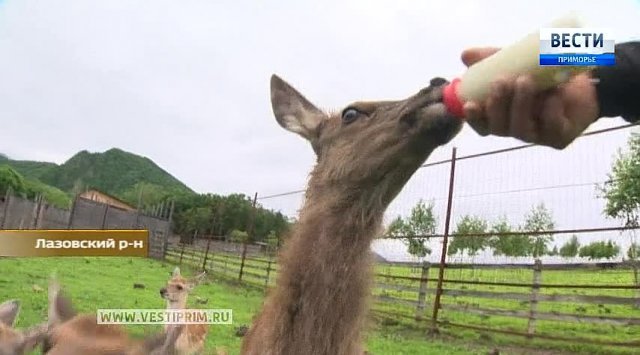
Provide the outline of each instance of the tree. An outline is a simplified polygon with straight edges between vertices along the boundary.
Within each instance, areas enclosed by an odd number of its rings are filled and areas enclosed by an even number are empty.
[[[412,208],[409,218],[405,219],[399,216],[388,226],[385,236],[390,237],[402,237],[404,242],[408,247],[408,251],[411,255],[422,258],[427,255],[431,254],[431,250],[427,244],[430,236],[434,234],[437,222],[436,218],[433,212],[434,203],[426,204],[421,200]]]
[[[468,237],[460,236],[453,237],[453,239],[447,251],[447,255],[454,255],[458,253],[462,253],[466,250],[468,255],[472,257],[476,256],[478,252],[485,249],[489,244],[489,239],[482,236],[472,236]],[[488,223],[480,217],[474,216],[464,215],[458,223],[454,234],[483,234],[487,232],[488,227]]]
[[[12,168],[7,165],[0,165],[0,195],[4,196],[9,189],[15,193],[20,194],[26,193],[25,181],[21,174],[20,174]]]
[[[579,253],[580,257],[585,257],[590,260],[609,259],[615,258],[620,252],[620,247],[615,243],[610,240],[606,241],[596,241],[581,247]]]
[[[606,246],[604,250],[604,258],[608,259],[612,259],[616,257],[620,254],[620,248],[617,244],[617,243],[613,242],[610,240],[608,240]]]
[[[64,192],[54,187],[45,184],[37,180],[25,179],[24,182],[27,197],[32,199],[39,195],[42,196],[47,203],[64,209],[68,209],[71,204],[71,197]]]
[[[550,256],[555,256],[559,255],[558,247],[555,244],[553,248],[550,252],[549,250],[548,255]]]
[[[226,196],[211,194],[183,194],[176,197],[174,215],[175,231],[183,235],[187,234],[192,235],[196,229],[203,234],[216,232],[222,235],[227,235],[234,230],[247,230],[252,213],[252,200],[249,196],[241,194],[233,194]],[[258,204],[254,215],[252,241],[264,241],[272,230],[280,237],[286,233],[291,223],[287,217],[281,213],[264,208]]]
[[[201,234],[207,234],[211,227],[212,213],[210,207],[194,207],[182,212],[180,218],[182,221],[182,227],[181,234],[186,235],[192,235],[197,231]]]
[[[124,192],[119,195],[121,199],[129,203],[133,206],[138,206],[139,203],[141,208],[144,208],[150,206],[158,205],[161,203],[171,200],[176,196],[176,192],[163,186],[146,182],[138,182]]]
[[[513,231],[513,227],[508,222],[505,216],[503,216],[492,226],[491,231],[494,235],[491,239],[491,245],[494,250],[493,254],[497,256],[518,257],[530,255],[531,247],[529,239],[527,235],[508,234]]]
[[[608,176],[609,180],[599,187],[602,196],[607,200],[604,213],[611,218],[622,219],[627,227],[637,227],[639,223],[640,199],[640,135],[633,131],[627,143],[629,151],[625,152],[619,151],[616,159]]]
[[[265,240],[268,246],[275,249],[276,248],[279,246],[279,240],[278,236],[275,231],[272,230],[267,236]]]
[[[258,206],[256,213],[254,227],[254,236],[256,240],[268,241],[269,236],[273,233],[273,236],[281,236],[287,233],[290,225],[286,216],[280,212],[276,212]]]
[[[7,165],[0,165],[0,196],[4,197],[8,190],[11,190],[13,194],[19,195],[33,200],[37,196],[42,196],[47,203],[62,208],[68,208],[71,202],[70,197],[62,191],[54,187],[45,184],[35,179],[26,179],[18,172]]]
[[[404,220],[401,216],[397,216],[389,225],[385,233],[385,237],[397,238],[401,238],[406,236],[410,234],[408,224],[405,224]]]
[[[564,244],[562,246],[559,251],[560,256],[567,259],[571,258],[575,258],[578,254],[580,249],[580,244],[576,235],[573,235],[571,239]]]
[[[249,240],[249,236],[247,232],[238,230],[232,230],[229,236],[231,240],[232,241],[238,243],[243,243]]]
[[[553,220],[552,213],[541,203],[540,205],[534,206],[527,216],[523,227],[526,232],[540,232],[553,230],[555,224]],[[531,254],[535,259],[548,253],[548,244],[553,241],[553,235],[549,233],[550,234],[536,234],[529,237],[532,246]]]
[[[627,250],[627,257],[632,260],[638,259],[637,258],[639,254],[640,256],[640,245],[636,244],[637,243],[632,243]]]

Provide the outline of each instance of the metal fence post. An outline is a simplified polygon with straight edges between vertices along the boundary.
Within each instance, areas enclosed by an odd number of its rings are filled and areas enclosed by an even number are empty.
[[[452,150],[451,165],[448,198],[445,222],[445,228],[443,237],[441,257],[439,267],[439,273],[435,298],[433,308],[431,331],[433,333],[438,333],[438,326],[437,328],[438,316],[442,292],[442,288],[444,275],[444,270],[446,263],[447,249],[450,223],[452,207],[455,176],[456,156],[457,148],[454,146]]]
[[[213,214],[212,219],[212,224],[210,230],[210,232],[207,238],[205,253],[203,258],[202,267],[201,266],[202,271],[206,271],[206,265],[210,248],[211,239],[214,232],[215,221],[216,219],[215,213],[211,213]]]
[[[634,277],[634,285],[637,287],[636,292],[636,298],[637,300],[633,307],[637,309],[640,308],[640,281],[638,267],[638,260],[634,257],[630,262],[631,264]],[[632,243],[632,247],[636,247],[633,245],[636,243]]]
[[[206,264],[208,260],[208,256],[210,251],[210,245],[212,237],[216,232],[216,228],[219,235],[222,233],[222,218],[225,208],[224,202],[222,202],[220,206],[215,211],[213,214],[212,219],[211,231],[208,239],[206,247],[205,256],[202,267],[203,271],[206,271]]]
[[[169,210],[169,214],[168,218],[166,222],[166,231],[164,236],[163,257],[162,259],[166,259],[166,254],[168,249],[170,234],[171,236],[172,226],[172,221],[174,210],[175,201],[172,200],[170,204]]]
[[[533,279],[530,300],[530,310],[529,314],[527,330],[527,334],[531,337],[534,335],[535,331],[536,316],[538,301],[538,296],[540,288],[541,278],[542,265],[540,259],[536,259],[533,266]]]
[[[268,262],[268,265],[266,270],[265,287],[265,293],[268,289],[270,277],[270,274],[272,262],[270,259]]]
[[[247,232],[247,238],[243,243],[243,247],[241,259],[241,263],[239,273],[239,281],[243,280],[242,279],[246,256],[247,250],[247,245],[253,234],[255,214],[256,212],[256,205],[258,193],[256,192],[253,200],[251,213],[249,217]]]
[[[179,262],[179,266],[182,266],[182,263],[185,246],[185,243],[181,243],[181,250]]]
[[[428,278],[430,264],[427,260],[422,265],[422,269],[420,282],[420,286],[418,294],[418,301],[416,309],[416,321],[422,321],[425,309],[425,304],[427,288]]]
[[[102,221],[101,229],[103,229],[104,230],[106,226],[108,213],[110,205],[106,204],[105,205]]]
[[[40,204],[40,196],[41,195],[37,194],[34,199],[33,202],[34,203],[31,215],[31,220],[28,225],[27,229],[35,229],[36,227],[39,210]]]
[[[210,249],[211,235],[209,235],[207,241],[205,252],[202,265],[202,271],[206,271],[206,265],[208,258],[209,251]]]
[[[79,196],[80,195],[76,194],[72,203],[71,210],[70,209],[68,224],[67,229],[72,229],[73,221],[77,206],[77,202],[79,198]]]
[[[44,217],[45,211],[45,207],[47,207],[48,206],[45,199],[43,195],[42,194],[39,201],[38,210],[38,211],[36,215],[35,225],[35,229],[39,229],[41,228]]]

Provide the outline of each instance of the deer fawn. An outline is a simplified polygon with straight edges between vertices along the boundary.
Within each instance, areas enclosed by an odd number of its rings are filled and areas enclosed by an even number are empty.
[[[147,337],[143,340],[131,339],[123,327],[119,325],[103,324],[98,324],[96,315],[86,314],[77,314],[73,308],[69,299],[62,294],[57,283],[53,281],[49,289],[49,329],[42,352],[51,355],[83,355],[87,354],[96,355],[175,355],[174,347],[178,337],[183,330],[183,326],[174,327],[170,331]]]
[[[44,339],[46,331],[46,324],[35,326],[24,331],[20,331],[13,328],[16,319],[20,309],[20,305],[18,301],[14,300],[10,300],[0,304],[0,355],[22,355],[30,352]]]
[[[284,128],[305,138],[318,157],[310,177],[299,219],[279,258],[280,269],[276,286],[269,294],[262,309],[244,339],[241,354],[277,355],[284,354],[314,354],[341,355],[362,353],[361,336],[371,279],[370,246],[372,239],[379,234],[384,211],[414,173],[436,147],[447,143],[461,130],[461,121],[449,115],[441,101],[441,91],[447,80],[438,78],[432,79],[429,86],[403,101],[354,102],[336,114],[328,114],[319,109],[286,82],[274,75],[271,79],[271,101],[276,120]]]
[[[173,272],[165,287],[160,289],[160,296],[167,301],[167,309],[172,310],[178,310],[187,309],[187,300],[189,294],[204,278],[207,273],[203,272],[192,279],[186,279],[180,275],[180,270],[177,266]],[[197,354],[203,352],[208,329],[207,324],[185,324],[184,329],[175,344],[176,353],[180,355]],[[168,330],[173,326],[167,323],[164,330]]]

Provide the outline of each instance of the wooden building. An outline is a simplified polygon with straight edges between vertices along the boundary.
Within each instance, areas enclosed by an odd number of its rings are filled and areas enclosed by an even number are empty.
[[[125,210],[130,211],[135,211],[136,208],[128,204],[117,198],[95,189],[89,189],[79,195],[81,197],[90,200],[102,203]]]

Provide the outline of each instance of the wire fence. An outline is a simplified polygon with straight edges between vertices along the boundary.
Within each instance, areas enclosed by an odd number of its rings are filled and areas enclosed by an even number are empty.
[[[445,332],[456,335],[459,329],[498,339],[525,338],[529,345],[554,346],[555,341],[586,352],[601,351],[607,346],[630,348],[640,346],[640,280],[635,253],[627,255],[633,245],[637,228],[602,215],[606,203],[601,191],[603,184],[615,180],[610,177],[611,159],[618,152],[610,140],[629,134],[631,124],[586,133],[563,152],[529,144],[487,152],[462,155],[453,147],[450,158],[424,164],[390,206],[385,217],[385,225],[389,226],[396,217],[409,218],[412,208],[424,201],[434,216],[430,231],[418,234],[394,234],[381,236],[373,242],[372,250],[376,257],[373,315],[392,322],[417,324],[432,333]],[[265,290],[274,285],[278,271],[277,259],[271,250],[249,253],[246,242],[238,254],[215,249],[194,248],[181,244],[168,247],[166,258],[172,262],[190,265],[233,278]],[[304,189],[253,197],[255,202],[276,209],[298,210],[303,201]],[[581,254],[580,250],[594,242],[608,243],[613,251],[607,255]],[[406,249],[410,241],[424,242],[424,255],[411,255]],[[528,240],[532,248],[509,253],[509,245]],[[571,241],[578,241],[574,252],[561,252]],[[468,221],[476,221],[476,230],[463,228]],[[247,231],[252,235],[252,219],[247,222]],[[596,153],[584,147],[600,147]]]

